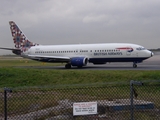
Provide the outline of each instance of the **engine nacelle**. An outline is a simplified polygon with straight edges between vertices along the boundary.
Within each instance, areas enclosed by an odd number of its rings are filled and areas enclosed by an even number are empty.
[[[79,67],[87,65],[88,59],[84,57],[75,57],[71,59],[71,65],[74,66],[79,66]]]

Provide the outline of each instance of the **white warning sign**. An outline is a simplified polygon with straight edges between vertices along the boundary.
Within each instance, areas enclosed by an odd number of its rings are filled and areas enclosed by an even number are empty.
[[[97,114],[97,102],[81,102],[79,103],[74,103],[73,106],[73,114],[74,116],[79,115],[86,115]]]

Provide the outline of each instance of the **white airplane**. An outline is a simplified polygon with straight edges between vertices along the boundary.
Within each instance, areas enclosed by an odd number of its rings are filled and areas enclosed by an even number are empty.
[[[138,63],[142,62],[144,60],[149,58],[153,56],[152,52],[139,45],[126,43],[111,43],[91,44],[83,44],[63,45],[40,45],[32,42],[27,39],[27,38],[24,34],[15,23],[15,22],[11,21],[9,22],[12,35],[15,46],[15,48],[5,48],[1,47],[0,49],[11,50],[15,54],[19,55],[25,58],[28,58],[33,60],[45,62],[60,63],[66,63],[65,68],[71,68],[71,66],[75,66],[79,67],[86,66],[88,62],[89,63],[98,64],[105,64],[108,62],[133,62],[133,67],[136,68]]]

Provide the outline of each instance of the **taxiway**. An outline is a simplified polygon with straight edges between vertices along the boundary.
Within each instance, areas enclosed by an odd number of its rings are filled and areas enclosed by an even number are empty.
[[[121,63],[117,62],[115,63],[113,62],[114,63],[109,63],[101,65],[86,64],[88,65],[81,68],[73,67],[72,66],[71,70],[160,70],[160,53],[154,53],[156,54],[152,57],[146,60],[141,63],[137,64],[138,66],[137,68],[133,68],[132,65],[134,65],[130,62],[123,62],[125,63],[119,62]],[[25,68],[29,68],[44,69],[56,69],[63,70],[67,70],[69,69],[65,69],[64,65],[66,64],[61,65],[63,66],[21,66],[23,69],[23,67]]]

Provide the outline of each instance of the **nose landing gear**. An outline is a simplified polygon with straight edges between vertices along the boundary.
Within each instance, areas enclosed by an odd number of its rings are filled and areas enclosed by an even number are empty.
[[[137,68],[137,63],[135,62],[133,62],[133,68]]]

